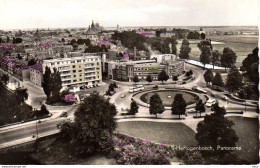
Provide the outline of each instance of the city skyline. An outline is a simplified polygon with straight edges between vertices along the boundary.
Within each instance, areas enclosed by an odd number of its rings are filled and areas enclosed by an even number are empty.
[[[0,29],[21,29],[44,28],[57,28],[80,27],[88,27],[92,20],[97,21],[104,27],[116,27],[118,25],[123,27],[146,26],[258,26],[258,1],[256,0],[245,1],[241,0],[235,1],[234,0],[220,1],[215,0],[211,1],[199,0],[194,1],[188,0],[179,1],[181,0],[173,1],[168,0],[160,1],[155,0],[151,1],[146,0],[140,1],[127,1],[121,2],[117,0],[103,1],[104,0],[94,2],[88,0],[64,1],[57,0],[53,2],[49,0],[40,1],[34,0],[4,0],[0,2],[1,24]]]

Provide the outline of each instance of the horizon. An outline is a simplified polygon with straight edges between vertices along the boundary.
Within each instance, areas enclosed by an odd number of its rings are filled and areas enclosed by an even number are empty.
[[[200,27],[205,28],[216,28],[233,27],[240,27],[251,28],[255,28],[259,31],[258,25],[190,25],[192,26],[188,25],[190,26],[118,26],[121,28],[152,28],[150,29],[157,28],[182,28],[184,29],[185,27],[194,28]],[[24,28],[16,28],[4,29],[0,29],[1,30],[6,31],[10,31],[23,30],[21,31],[28,30],[35,30],[40,29],[38,30],[55,29],[88,29],[88,26],[83,27],[78,27],[74,26],[76,27],[42,27]],[[117,26],[105,26],[99,25],[102,26],[106,31],[106,28],[117,28]]]

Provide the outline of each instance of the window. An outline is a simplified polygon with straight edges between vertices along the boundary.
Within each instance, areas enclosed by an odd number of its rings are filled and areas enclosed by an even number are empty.
[[[73,82],[76,82],[78,80],[73,80]]]
[[[76,77],[76,75],[73,76]]]
[[[76,73],[76,70],[73,70],[73,73]]]
[[[71,66],[74,68],[75,68],[75,65]]]

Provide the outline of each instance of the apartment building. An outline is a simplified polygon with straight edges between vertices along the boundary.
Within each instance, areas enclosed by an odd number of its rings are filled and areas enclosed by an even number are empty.
[[[184,70],[185,72],[185,62],[183,61],[166,61],[160,64],[165,65],[166,69],[165,69],[167,74],[168,74],[170,79],[174,76],[178,76],[182,74],[183,72]]]
[[[30,69],[30,81],[36,85],[41,87],[42,85],[43,78],[42,71],[42,63],[39,62],[29,67]]]
[[[113,79],[123,81],[132,81],[134,76],[136,75],[141,80],[145,80],[148,74],[154,79],[152,80],[158,80],[158,76],[161,71],[165,70],[168,75],[169,75],[170,79],[174,76],[179,76],[185,69],[185,65],[184,61],[164,61],[163,63],[155,62],[155,60],[142,60],[140,61],[131,61],[125,62],[115,63],[115,69],[109,69],[110,73],[114,72],[113,75]]]
[[[43,63],[43,74],[45,71],[45,67],[47,66],[51,68],[52,71],[54,67],[55,68],[58,69],[61,75],[62,84],[63,88],[70,87],[91,86],[99,84],[102,82],[101,59],[99,56],[84,56],[84,55],[79,57],[65,58],[61,58],[48,60],[44,60]]]

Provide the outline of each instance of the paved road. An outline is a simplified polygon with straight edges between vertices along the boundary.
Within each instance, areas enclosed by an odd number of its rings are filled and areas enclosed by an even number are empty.
[[[0,129],[0,148],[17,144],[28,141],[33,140],[32,135],[36,133],[36,121],[26,123],[7,127]],[[59,117],[60,113],[63,111],[67,111],[69,118],[73,119],[73,114],[77,108],[78,104],[70,107],[60,107],[46,106],[53,114],[53,116],[38,124],[37,125],[39,136],[45,135],[49,133],[57,131],[56,125],[63,120],[68,119]],[[120,87],[116,89],[116,93],[111,97],[110,102],[115,104],[119,113],[116,118],[121,119],[125,117],[121,115],[122,109],[130,108],[131,99],[134,93],[128,93],[129,87],[134,84],[130,82],[116,82]],[[159,85],[159,88],[164,87],[168,87],[173,88],[178,87],[187,88],[191,88],[194,86],[198,86],[206,91],[211,90],[207,88],[203,78],[204,70],[198,67],[186,64],[186,70],[192,69],[195,79],[186,83],[185,85],[177,86],[171,81],[167,82],[163,85],[157,81],[151,85],[147,85],[147,81],[142,83],[145,84],[145,88],[150,89],[156,84]],[[29,94],[29,98],[28,103],[32,105],[35,108],[39,108],[41,103],[46,99],[42,89],[34,85],[30,82],[23,82],[21,85],[28,89]],[[240,111],[245,109],[245,105],[225,101],[221,99],[217,99],[220,105],[225,107],[229,111]],[[202,118],[198,119],[194,119],[193,116],[195,114],[190,114],[183,120],[173,120],[173,122],[182,122],[196,131],[196,126],[198,122],[202,120]],[[149,113],[149,109],[144,106],[139,106],[139,113],[136,114],[136,118],[149,117],[142,120],[148,120],[152,117]],[[99,92],[102,96],[108,88],[108,84],[113,81],[105,81],[107,84],[96,88],[92,88],[87,90],[87,94],[95,90]],[[248,112],[243,114],[242,116],[249,117],[258,117],[258,114],[254,112],[257,107],[247,107]],[[179,117],[171,114],[171,110],[166,110],[163,114],[159,114],[158,118],[170,119]],[[207,108],[206,113],[211,113],[210,108]],[[124,93],[125,97],[121,98]],[[237,114],[228,114],[231,115],[239,115]],[[214,93],[216,91],[211,91]]]

